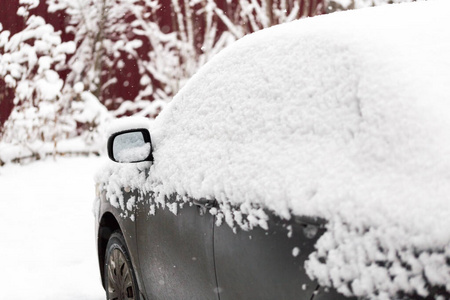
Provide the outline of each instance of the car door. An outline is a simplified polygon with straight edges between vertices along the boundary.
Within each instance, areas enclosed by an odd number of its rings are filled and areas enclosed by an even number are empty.
[[[226,224],[214,228],[214,242],[216,271],[221,300],[250,299],[301,299],[310,300],[317,287],[317,283],[311,281],[306,274],[303,265],[308,256],[314,249],[314,245],[318,238],[324,230],[320,224],[310,219],[303,218],[293,218],[289,221],[283,220],[268,212],[268,231],[258,227],[246,232],[236,227],[236,233]]]
[[[217,287],[214,269],[213,242],[213,235],[214,217],[209,213],[202,203],[196,201],[197,205],[193,202],[185,203],[182,208],[178,205],[176,210],[167,208],[175,203],[176,194],[165,200],[168,205],[158,208],[151,193],[148,199],[139,202],[138,213],[136,220],[137,236],[137,243],[141,275],[148,299],[218,299]]]

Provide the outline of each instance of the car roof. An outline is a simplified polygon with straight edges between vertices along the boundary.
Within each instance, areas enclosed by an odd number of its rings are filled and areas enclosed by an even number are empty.
[[[216,56],[194,76],[155,121],[155,156],[161,158],[155,165],[161,164],[161,175],[169,177],[180,188],[194,197],[213,196],[238,204],[248,200],[260,203],[283,214],[289,211],[311,214],[324,213],[325,208],[316,209],[320,201],[309,207],[310,200],[349,194],[367,199],[388,198],[390,203],[401,202],[416,203],[433,193],[448,192],[436,179],[449,175],[446,156],[450,150],[449,122],[450,104],[448,97],[450,93],[450,25],[445,11],[448,5],[444,0],[427,3],[405,4],[339,13],[296,21],[261,31],[243,38]],[[374,186],[384,191],[375,193]],[[401,186],[411,187],[409,192]]]

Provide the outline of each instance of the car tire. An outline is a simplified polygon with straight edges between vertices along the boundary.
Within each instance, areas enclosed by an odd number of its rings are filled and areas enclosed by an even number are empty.
[[[106,296],[108,300],[139,300],[140,296],[137,282],[124,237],[120,231],[116,231],[110,236],[107,246],[105,256],[104,275]]]

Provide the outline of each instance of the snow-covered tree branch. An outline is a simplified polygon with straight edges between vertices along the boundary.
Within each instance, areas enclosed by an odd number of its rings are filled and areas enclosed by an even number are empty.
[[[65,85],[58,72],[65,68],[67,57],[75,52],[76,45],[73,41],[62,42],[60,32],[55,31],[52,25],[48,24],[42,17],[30,14],[29,10],[37,6],[40,1],[20,0],[21,5],[17,13],[23,17],[26,25],[25,29],[11,36],[10,32],[0,27],[0,76],[8,87],[15,91],[14,102],[15,106],[8,119],[2,127],[0,150],[1,154],[0,160],[8,160],[25,156],[38,157],[61,151],[66,152],[71,150],[61,150],[60,142],[77,136],[77,124],[76,115],[79,111],[84,109],[83,105],[72,105],[73,97],[77,93],[69,93],[68,96],[64,95]],[[78,92],[78,97],[82,101],[82,94]]]

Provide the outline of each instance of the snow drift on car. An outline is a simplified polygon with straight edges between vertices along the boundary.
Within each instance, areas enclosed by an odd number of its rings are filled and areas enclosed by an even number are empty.
[[[218,220],[249,230],[255,226],[265,226],[262,208],[270,210],[288,220],[293,214],[326,218],[328,230],[319,240],[306,265],[309,275],[322,285],[335,287],[343,294],[369,297],[373,299],[389,299],[406,294],[427,295],[434,289],[450,292],[450,24],[448,1],[428,1],[352,11],[311,18],[273,27],[245,37],[217,55],[191,79],[156,120],[151,129],[154,162],[147,179],[138,165],[111,165],[98,174],[98,180],[105,182],[108,195],[121,207],[120,185],[158,193],[159,205],[164,205],[164,197],[173,193],[195,198],[214,198],[219,201]]]

